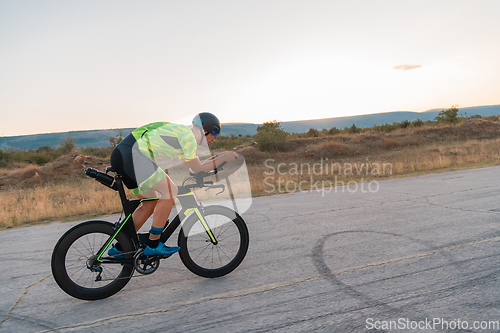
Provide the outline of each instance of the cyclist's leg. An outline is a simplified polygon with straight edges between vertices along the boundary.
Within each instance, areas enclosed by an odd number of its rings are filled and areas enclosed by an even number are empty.
[[[132,215],[133,220],[136,231],[138,231],[142,227],[149,217],[153,214],[157,201],[153,200],[154,201],[143,201],[140,206],[136,209]],[[143,199],[148,198],[157,197],[156,191],[151,191],[151,192],[138,196],[139,199]]]
[[[173,182],[168,175],[152,187],[152,188],[160,194],[160,197],[154,209],[153,216],[153,226],[159,228],[163,228],[169,216],[173,206],[176,197],[178,192],[178,188]]]
[[[176,196],[178,191],[177,186],[173,182],[167,174],[166,176],[153,186],[152,189],[156,191],[161,195],[155,206],[153,212],[153,219],[152,228],[150,232],[148,245],[152,248],[156,248],[158,246],[161,233],[161,231],[164,227],[171,212],[174,202]]]

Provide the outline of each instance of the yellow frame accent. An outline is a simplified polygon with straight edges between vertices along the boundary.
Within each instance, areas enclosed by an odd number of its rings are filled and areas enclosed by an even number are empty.
[[[206,231],[210,238],[213,244],[214,244],[217,242],[213,234],[205,220],[198,208],[191,208],[186,210],[185,214],[187,217],[188,212],[192,210],[195,212]]]

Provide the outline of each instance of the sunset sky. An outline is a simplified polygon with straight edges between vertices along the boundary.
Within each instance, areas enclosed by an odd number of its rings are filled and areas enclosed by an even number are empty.
[[[224,122],[261,122],[276,119],[283,121],[324,118],[400,110],[423,111],[434,108],[447,108],[456,103],[461,107],[500,104],[500,0],[343,1],[295,0],[209,1],[182,0],[142,1],[26,1],[0,0],[0,136],[108,128],[137,127],[153,121],[184,121],[200,111],[212,111]]]

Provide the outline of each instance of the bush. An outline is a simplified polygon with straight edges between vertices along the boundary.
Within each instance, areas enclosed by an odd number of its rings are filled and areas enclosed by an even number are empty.
[[[412,123],[408,120],[405,120],[400,122],[400,127],[404,129],[409,127],[411,124]]]
[[[233,133],[231,133],[229,137],[226,136],[222,134],[218,136],[218,138],[210,144],[210,149],[220,149],[229,150],[234,148],[251,142],[252,141],[252,137],[248,135],[244,136],[240,135],[237,136]]]
[[[123,136],[122,131],[119,131],[119,134],[118,134],[113,137],[112,135],[109,140],[110,144],[110,147],[114,149],[123,139]]]
[[[318,137],[320,136],[320,132],[316,129],[312,128],[310,128],[306,135],[308,137]]]
[[[482,118],[485,120],[486,120],[494,122],[500,120],[500,115],[494,115],[490,116],[486,116]]]
[[[329,129],[327,133],[330,135],[334,135],[340,133],[340,129],[335,128],[337,127],[332,127],[334,128]]]
[[[354,123],[349,129],[348,132],[354,134],[362,132],[360,131],[362,130],[357,127],[356,126]]]
[[[0,149],[0,167],[5,167],[8,163],[8,153],[6,152],[2,149]]]
[[[52,161],[53,161],[52,157],[49,154],[45,153],[33,153],[29,155],[28,161],[34,164],[41,165],[43,165]]]
[[[281,122],[276,120],[269,122],[265,122],[262,126],[258,126],[257,133],[254,137],[261,151],[282,151],[286,150],[286,141],[289,135],[288,133],[281,128]]]
[[[418,118],[420,119],[416,119],[412,121],[412,126],[415,127],[420,127],[424,125],[425,123],[422,119]]]
[[[453,105],[450,109],[444,110],[441,111],[438,116],[433,119],[437,122],[446,123],[454,123],[458,122],[458,114],[459,110],[457,105]]]
[[[405,120],[400,122],[393,122],[392,124],[386,123],[385,123],[381,125],[376,125],[369,129],[379,132],[384,132],[386,133],[394,131],[398,129],[406,129],[411,127],[411,126],[415,127],[419,127],[425,124],[421,119],[417,119],[410,122],[409,120]]]
[[[8,167],[12,163],[18,162],[42,165],[53,161],[61,155],[60,151],[47,146],[43,146],[35,150],[24,151],[22,150],[9,150],[5,151],[0,149],[0,167]]]
[[[395,130],[398,128],[397,123],[393,122],[392,124],[386,123],[380,125],[376,125],[372,128],[376,131],[379,132],[390,132]]]
[[[86,155],[94,156],[102,158],[109,158],[113,149],[110,145],[110,147],[100,148],[87,147],[81,149],[81,154]]]
[[[68,153],[75,149],[76,147],[76,145],[71,137],[67,137],[64,141],[60,141],[59,146],[59,150],[63,155]]]

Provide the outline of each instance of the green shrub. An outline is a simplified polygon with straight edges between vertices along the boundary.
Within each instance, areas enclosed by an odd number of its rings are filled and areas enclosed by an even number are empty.
[[[34,164],[41,165],[51,162],[57,158],[61,155],[58,150],[56,150],[47,146],[43,146],[35,150],[23,151],[25,150],[7,150],[7,151],[0,149],[0,167],[8,167],[10,163],[17,162],[21,162]]]
[[[254,137],[261,151],[282,151],[286,150],[286,141],[289,136],[289,134],[281,128],[281,122],[276,120],[269,122],[265,122],[262,126],[258,126],[257,133]]]
[[[53,158],[47,153],[38,153],[34,152],[30,154],[29,153],[28,162],[29,162],[33,164],[42,165],[53,161]]]
[[[420,119],[416,119],[412,121],[412,126],[415,127],[420,127],[424,125],[425,123],[422,119],[418,118]]]
[[[252,137],[248,135],[246,136],[238,135],[237,137],[234,133],[230,133],[232,134],[228,137],[222,134],[218,136],[218,138],[210,144],[210,148],[213,149],[221,149],[228,150],[238,146],[243,145],[252,141]]]
[[[486,116],[482,118],[482,119],[495,122],[496,121],[500,120],[500,116],[498,115],[492,115],[490,116]]]
[[[353,134],[360,133],[361,131],[361,129],[355,126],[357,125],[353,124],[349,129],[348,132]]]
[[[459,111],[458,106],[454,105],[449,109],[441,111],[438,116],[433,119],[437,122],[444,123],[454,123],[458,122],[458,113]]]
[[[311,127],[307,133],[306,132],[306,137],[318,137],[320,136],[320,132],[316,129],[312,128]]]
[[[119,134],[118,134],[113,137],[112,135],[109,140],[110,144],[110,148],[111,146],[113,149],[123,140],[123,136],[122,131],[119,131]]]
[[[340,133],[340,129],[338,129],[335,127],[332,128],[327,131],[328,136],[329,135],[334,135]]]
[[[68,153],[75,149],[76,147],[76,145],[74,141],[71,137],[65,137],[67,138],[63,141],[60,141],[59,146],[59,150],[63,155]]]
[[[371,128],[370,129],[374,131],[387,133],[399,129],[404,129],[408,128],[413,125],[414,126],[419,126],[423,125],[423,121],[420,119],[418,119],[411,122],[409,120],[405,120],[400,122],[393,122],[392,124],[386,123],[380,125],[376,125]]]
[[[81,149],[81,153],[84,155],[94,156],[102,158],[105,158],[110,157],[113,147],[109,146],[111,147],[99,148],[87,147]]]
[[[0,167],[5,167],[8,163],[8,154],[2,149],[0,149]]]
[[[409,127],[411,124],[412,123],[408,120],[403,120],[405,121],[401,121],[399,126],[404,129]]]

